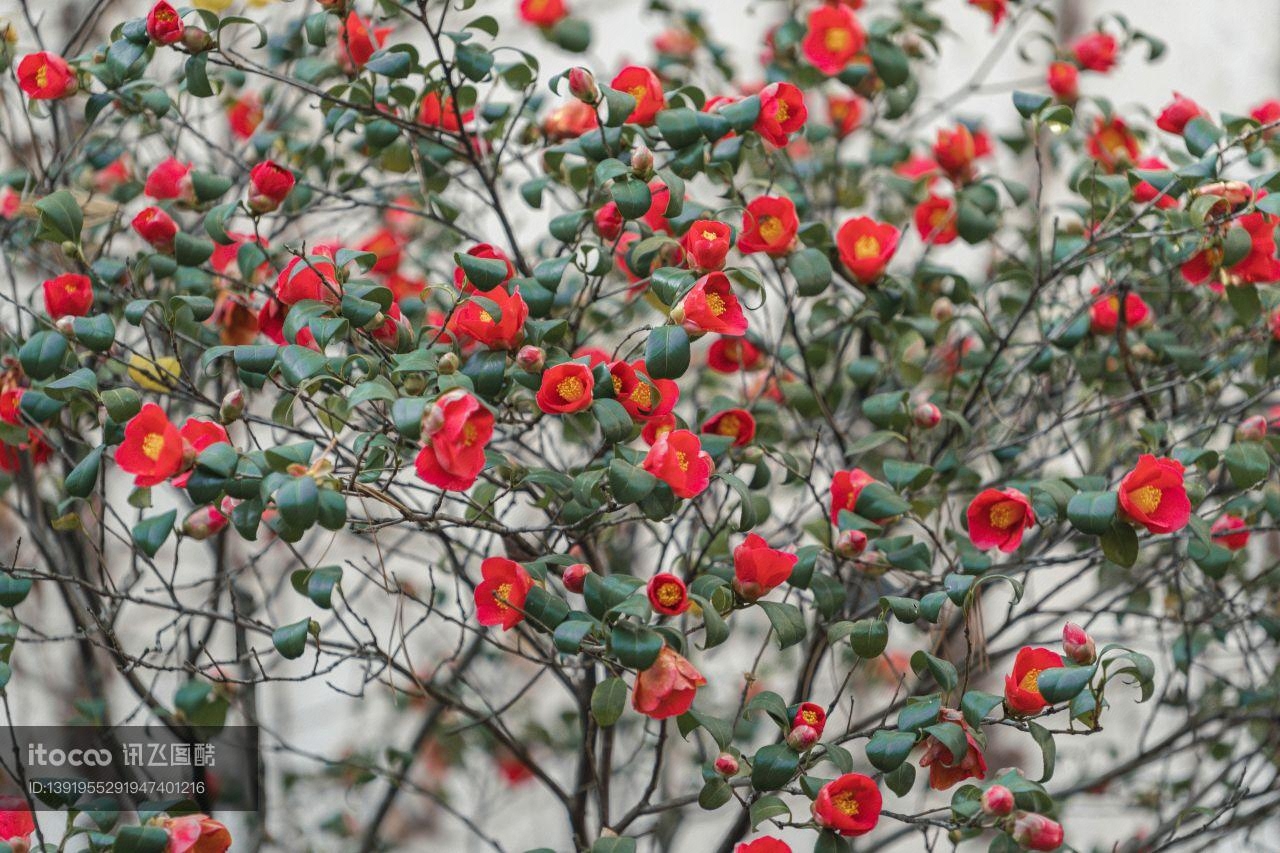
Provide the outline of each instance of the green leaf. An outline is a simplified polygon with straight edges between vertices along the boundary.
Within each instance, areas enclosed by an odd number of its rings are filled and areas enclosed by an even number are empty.
[[[410,52],[406,50],[384,49],[373,53],[364,65],[364,69],[376,74],[395,79],[406,77],[412,70],[413,61]]]
[[[783,800],[776,796],[769,795],[761,797],[751,804],[749,808],[749,819],[751,828],[754,832],[762,822],[784,815],[791,817],[790,809]]]
[[[966,692],[962,699],[961,708],[965,718],[971,727],[976,728],[987,715],[1004,700],[1001,696],[980,691],[971,690]]]
[[[1032,721],[1028,721],[1028,729],[1033,738],[1042,751],[1042,759],[1043,771],[1042,776],[1037,782],[1042,783],[1049,782],[1053,775],[1056,761],[1056,744],[1052,735],[1048,729]]]
[[[66,477],[64,485],[69,495],[79,498],[87,498],[96,488],[105,446],[99,445],[87,454]]]
[[[1030,118],[1050,103],[1052,99],[1046,95],[1021,91],[1015,91],[1012,96],[1014,105],[1018,112],[1025,118]]]
[[[609,191],[620,212],[624,219],[631,220],[637,219],[646,214],[652,203],[651,194],[647,183],[637,179],[617,179],[610,186]]]
[[[136,548],[149,557],[154,557],[171,532],[176,518],[176,509],[171,509],[163,514],[141,521],[134,526],[132,532],[132,539]]]
[[[88,317],[75,317],[72,321],[72,328],[76,340],[91,350],[98,352],[107,352],[115,341],[116,327],[110,315],[103,314]]]
[[[738,531],[745,532],[756,526],[758,520],[755,505],[752,501],[748,485],[735,475],[724,473],[717,473],[712,476],[726,483],[732,488],[739,498],[739,518],[736,526]]]
[[[633,430],[633,422],[629,414],[618,400],[607,398],[593,400],[591,408],[592,414],[600,425],[602,434],[605,440],[610,443],[616,443],[626,441],[630,436]]]
[[[0,606],[11,608],[21,603],[28,595],[33,585],[32,579],[16,577],[7,572],[0,573]]]
[[[956,667],[950,662],[934,656],[922,650],[918,650],[911,656],[911,666],[918,676],[928,671],[943,690],[948,691],[952,690],[958,685],[959,679]]]
[[[1107,533],[1116,517],[1118,502],[1116,492],[1082,491],[1071,497],[1067,507],[1067,515],[1072,525],[1082,532],[1094,535],[1101,535]]]
[[[814,248],[805,248],[790,255],[787,260],[787,266],[796,280],[798,292],[801,296],[816,296],[825,291],[832,281],[833,271],[829,258],[821,250]]]
[[[907,513],[911,508],[911,504],[883,483],[873,482],[866,485],[859,494],[854,509],[857,514],[867,519],[876,520],[895,517]]]
[[[650,376],[655,379],[676,379],[684,374],[690,364],[690,343],[688,334],[682,326],[668,325],[655,328],[650,332],[646,346],[645,365]]]
[[[891,772],[906,760],[917,740],[917,733],[910,731],[895,731],[882,729],[875,732],[868,741],[866,748],[867,758],[874,767],[883,772]]]
[[[305,531],[316,522],[318,514],[318,488],[314,479],[308,475],[293,478],[278,489],[275,496],[276,507],[282,520],[292,528]]]
[[[1217,143],[1223,134],[1223,130],[1202,116],[1198,116],[1186,124],[1182,135],[1188,151],[1196,157],[1202,156]]]
[[[1230,445],[1223,455],[1228,470],[1234,485],[1241,490],[1249,489],[1266,478],[1270,468],[1270,461],[1264,444],[1260,442],[1237,442]]]
[[[800,755],[783,742],[761,747],[752,758],[751,784],[757,791],[779,790],[792,779],[799,767]]]
[[[775,692],[769,691],[763,691],[750,698],[744,709],[744,715],[748,715],[754,711],[761,710],[767,713],[784,731],[789,729],[791,725],[791,720],[785,700]]]
[[[910,697],[900,711],[897,720],[898,730],[915,732],[938,720],[941,707],[941,697],[935,694],[930,696],[920,697]]]
[[[940,741],[951,755],[951,764],[959,763],[966,756],[968,749],[968,742],[965,731],[959,724],[952,722],[942,722],[922,728],[922,731]]]
[[[477,257],[466,253],[455,253],[454,258],[455,262],[462,270],[467,281],[482,291],[488,291],[502,284],[507,280],[509,272],[507,262],[501,259]]]
[[[784,649],[803,640],[806,634],[806,627],[803,614],[797,606],[787,603],[780,602],[758,601],[757,605],[764,609],[777,636],[779,647]]]
[[[620,662],[624,665],[637,670],[645,670],[653,664],[665,643],[661,634],[650,628],[624,618],[619,620],[613,627],[610,640],[610,646]]]
[[[331,609],[333,591],[342,578],[342,567],[334,565],[312,569],[295,570],[290,576],[291,584],[297,592],[308,597],[318,606],[324,609]]]
[[[636,842],[635,838],[619,837],[602,837],[594,841],[589,853],[636,853]]]
[[[663,137],[673,149],[683,148],[702,139],[702,133],[698,124],[698,112],[688,108],[663,109],[655,117],[656,124]]]
[[[68,242],[79,244],[83,220],[81,207],[72,194],[65,190],[59,190],[34,203],[38,214],[38,223],[37,238],[59,243]]]
[[[732,790],[726,780],[717,776],[706,781],[698,796],[698,803],[701,808],[708,811],[715,810],[727,803],[732,797]]]
[[[312,621],[308,618],[294,623],[277,628],[272,635],[272,642],[277,651],[284,657],[291,660],[301,657],[305,650],[307,635],[311,631]]]
[[[1102,536],[1100,541],[1104,554],[1108,560],[1126,568],[1131,567],[1136,563],[1139,551],[1139,542],[1136,532],[1132,526],[1121,521],[1117,520]]]
[[[600,726],[606,728],[613,726],[618,720],[623,712],[628,691],[625,681],[619,677],[610,677],[596,685],[593,690],[590,704],[592,715]]]
[[[479,82],[485,78],[494,65],[494,55],[481,46],[468,43],[457,46],[455,61],[457,66],[465,76],[474,81]]]
[[[141,398],[137,391],[131,388],[121,388],[103,391],[100,396],[109,417],[118,424],[125,423],[140,411],[141,405]]]
[[[115,853],[165,853],[169,848],[169,834],[165,829],[154,826],[124,826],[119,829],[111,849]]]
[[[868,618],[859,620],[853,624],[853,628],[850,634],[850,639],[854,652],[860,657],[866,659],[877,657],[882,654],[887,645],[889,631],[887,623],[879,619]]]
[[[209,260],[212,255],[214,247],[210,241],[201,239],[183,232],[177,232],[174,243],[174,257],[178,264],[185,267],[197,267]]]
[[[47,330],[35,333],[19,348],[18,357],[25,373],[35,380],[46,380],[56,372],[69,348],[67,340],[59,333]]]

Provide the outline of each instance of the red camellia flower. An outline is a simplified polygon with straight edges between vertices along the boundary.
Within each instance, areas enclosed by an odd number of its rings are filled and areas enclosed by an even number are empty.
[[[173,219],[166,213],[158,207],[151,206],[142,210],[132,221],[131,226],[139,236],[159,252],[171,253],[178,228]]]
[[[1129,519],[1143,526],[1153,534],[1174,533],[1187,525],[1190,516],[1191,506],[1184,484],[1184,466],[1175,459],[1142,454],[1134,468],[1123,477],[1119,486],[1118,496],[1120,506]]]
[[[679,387],[672,379],[654,380],[648,376],[647,368],[643,360],[637,360],[631,363],[616,361],[608,363],[615,398],[635,421],[648,421],[665,416],[674,408],[679,398]]]
[[[171,45],[181,40],[184,28],[182,21],[173,6],[164,0],[160,0],[152,7],[146,18],[146,31],[151,41],[164,45]]]
[[[1093,71],[1105,73],[1113,68],[1116,62],[1118,46],[1114,37],[1104,32],[1094,32],[1081,37],[1072,44],[1071,49],[1077,63],[1082,68]]]
[[[461,114],[461,123],[452,96],[447,95],[443,96],[434,89],[425,94],[419,108],[417,120],[419,124],[444,130],[451,133],[459,133],[463,125],[471,122],[474,118],[474,110],[468,110]]]
[[[1167,209],[1178,206],[1178,200],[1166,193],[1162,193],[1150,182],[1144,180],[1137,183],[1133,188],[1132,192],[1135,201],[1141,203],[1154,202],[1157,209]],[[1148,170],[1164,170],[1169,168],[1168,164],[1158,157],[1150,156],[1140,158],[1136,164],[1138,168]]]
[[[897,249],[900,231],[892,225],[878,222],[868,217],[856,217],[844,222],[837,232],[836,241],[841,261],[853,277],[861,284],[868,285],[880,278]]]
[[[578,137],[598,127],[598,117],[593,107],[580,101],[572,100],[556,108],[543,121],[543,132],[549,141],[556,141]]]
[[[987,489],[977,495],[969,505],[967,512],[970,539],[975,547],[982,550],[998,547],[1004,554],[1016,550],[1020,544],[1025,530],[1034,526],[1036,519],[1030,502],[1024,494],[1016,489],[1010,488],[1002,490]]]
[[[550,368],[542,374],[541,385],[536,397],[539,408],[544,412],[552,414],[562,414],[582,411],[591,405],[593,398],[594,380],[592,372],[586,365],[575,362],[566,362]]]
[[[1062,61],[1055,61],[1048,66],[1046,78],[1047,85],[1058,100],[1067,103],[1073,103],[1079,98],[1079,75],[1077,66],[1071,63]]]
[[[124,440],[115,452],[116,463],[123,470],[135,476],[135,486],[148,487],[164,482],[180,471],[184,458],[184,443],[178,428],[171,423],[163,410],[154,403],[145,403],[141,409],[125,426]]]
[[[0,796],[0,840],[11,842],[26,842],[35,829],[35,823],[29,807],[24,797],[13,795]],[[15,846],[15,850],[20,849]]]
[[[876,480],[869,473],[861,469],[856,468],[851,470],[843,470],[835,472],[830,488],[831,512],[831,520],[834,525],[839,525],[839,512],[843,510],[854,512],[859,497],[864,487]]]
[[[702,450],[698,436],[687,430],[673,430],[657,437],[642,464],[642,468],[667,484],[676,496],[683,498],[692,498],[704,491],[709,483],[714,465],[709,455]]]
[[[423,447],[415,459],[415,466],[418,476],[428,483],[444,490],[465,491],[472,486],[485,464],[485,448],[493,433],[494,415],[472,395],[461,389],[454,389],[440,396],[424,415],[422,431]]]
[[[655,72],[647,67],[631,65],[623,68],[611,81],[611,88],[632,95],[636,102],[635,106],[626,121],[630,123],[645,125],[651,124],[655,116],[665,105],[665,97],[660,80]]]
[[[1097,334],[1113,334],[1119,325],[1120,315],[1120,299],[1118,295],[1113,294],[1096,299],[1090,307],[1090,329]],[[1149,324],[1151,311],[1147,303],[1137,294],[1131,292],[1126,294],[1124,306],[1124,318],[1127,328],[1136,328]],[[1094,294],[1100,293],[1100,288],[1094,288]]]
[[[1064,834],[1062,826],[1055,821],[1043,815],[1027,812],[1019,812],[1015,815],[1010,837],[1023,848],[1033,851],[1055,851],[1063,844]]]
[[[1251,240],[1250,249],[1245,256],[1230,266],[1223,266],[1224,251],[1219,245],[1210,245],[1193,256],[1181,266],[1180,273],[1191,284],[1209,283],[1216,290],[1220,290],[1223,284],[1253,284],[1280,281],[1280,261],[1276,257],[1276,246],[1274,232],[1278,218],[1256,211],[1234,219],[1234,225],[1244,229],[1249,235]]]
[[[792,729],[802,726],[808,726],[814,729],[820,739],[824,730],[827,717],[826,711],[822,706],[812,702],[803,702],[798,708],[792,720]]]
[[[169,835],[169,844],[166,853],[223,853],[231,847],[232,839],[226,827],[218,821],[202,814],[195,814],[163,820],[162,826]]]
[[[1093,131],[1086,140],[1086,151],[1107,173],[1115,173],[1121,166],[1135,162],[1138,158],[1140,149],[1137,140],[1122,119],[1116,116],[1106,119],[1100,116],[1095,118]]]
[[[272,161],[268,160],[254,166],[250,173],[251,188],[248,201],[250,209],[256,213],[264,213],[274,211],[289,195],[295,184],[295,178],[292,171]]]
[[[1007,6],[1008,0],[969,0],[969,4],[978,8],[984,11],[991,16],[993,31],[1007,15]]]
[[[1157,118],[1156,123],[1157,127],[1167,132],[1181,135],[1187,125],[1192,119],[1206,115],[1203,109],[1194,101],[1175,91],[1173,101],[1163,109]]]
[[[935,161],[952,180],[958,183],[963,183],[972,179],[974,170],[973,162],[980,152],[973,132],[963,124],[958,124],[951,128],[939,128],[932,151]]]
[[[696,220],[685,234],[682,241],[687,263],[692,269],[706,271],[720,270],[723,266],[728,252],[732,245],[732,230],[728,224],[712,220]]]
[[[670,616],[678,615],[688,609],[689,603],[686,584],[678,577],[670,573],[659,573],[649,580],[647,587],[647,596],[654,611],[660,614]]]
[[[194,458],[210,446],[221,443],[231,443],[225,428],[221,424],[208,420],[188,417],[179,431],[184,443],[184,451]],[[184,488],[192,475],[189,469],[174,477],[172,483],[177,488]]]
[[[1280,132],[1280,128],[1273,126],[1280,122],[1280,100],[1272,99],[1263,102],[1250,111],[1250,116],[1265,128],[1262,132],[1264,139],[1271,139]]]
[[[322,301],[335,306],[341,301],[342,287],[336,277],[337,271],[333,263],[315,258],[294,257],[278,275],[276,286],[276,298],[284,305],[289,306],[304,300]]]
[[[863,111],[862,100],[855,96],[848,96],[828,95],[827,100],[828,114],[832,127],[838,138],[844,138],[853,132],[860,124]]]
[[[801,45],[805,58],[822,73],[831,76],[839,74],[865,46],[866,36],[851,9],[844,5],[822,4],[813,9],[809,14],[806,34]]]
[[[765,595],[788,579],[798,559],[796,555],[769,547],[765,540],[757,534],[748,534],[745,541],[734,549],[733,555],[735,576],[734,587],[741,597],[749,601],[754,601]]]
[[[484,626],[501,625],[505,632],[524,620],[523,608],[529,591],[535,582],[522,565],[504,557],[489,557],[481,563],[482,582],[476,586],[474,593],[477,621]]]
[[[480,296],[471,298],[462,303],[454,313],[449,325],[450,330],[483,344],[492,349],[517,349],[523,338],[523,328],[528,316],[528,307],[516,286],[510,294],[504,287],[496,287]],[[487,303],[491,303],[502,313],[498,319],[494,317]]]
[[[265,116],[262,104],[257,95],[251,92],[247,92],[229,104],[226,112],[229,127],[232,135],[241,140],[247,140],[251,138],[263,121]]]
[[[963,780],[971,778],[984,779],[986,775],[987,765],[979,744],[961,712],[950,708],[941,708],[939,721],[953,723],[961,726],[966,738],[966,753],[961,756],[954,755],[946,745],[932,735],[926,736],[924,743],[925,750],[920,760],[920,766],[929,768],[929,786],[935,790],[946,790]]]
[[[370,32],[369,23],[353,10],[339,26],[338,37],[338,60],[344,71],[350,74],[364,66],[375,51],[380,48],[393,28],[377,28]]]
[[[691,708],[697,689],[708,683],[699,671],[687,660],[665,644],[653,664],[637,675],[632,697],[632,705],[637,712],[654,719],[664,719],[683,714]]]
[[[719,338],[709,346],[707,360],[709,368],[714,371],[727,374],[753,370],[759,367],[764,357],[759,348],[743,337],[724,336]]]
[[[913,217],[915,226],[925,242],[936,245],[945,245],[955,240],[958,235],[957,222],[957,213],[953,199],[931,194],[916,208]]]
[[[371,268],[372,272],[387,275],[396,273],[400,265],[404,244],[402,237],[396,232],[383,226],[359,244],[357,248],[361,251],[373,253],[378,258]]]
[[[857,773],[847,773],[828,783],[822,787],[812,805],[812,812],[818,824],[843,836],[859,836],[870,832],[878,822],[882,806],[882,797],[874,780],[865,775]]]
[[[743,215],[743,225],[738,241],[738,249],[744,253],[763,252],[772,256],[786,255],[794,243],[799,224],[795,206],[789,198],[778,196],[760,196],[748,203]]]
[[[1043,670],[1060,668],[1065,665],[1061,656],[1048,649],[1037,647],[1023,647],[1016,656],[1012,673],[1005,676],[1005,702],[1011,712],[1021,715],[1035,714],[1049,705],[1041,694],[1038,685],[1038,678]]]
[[[194,189],[190,173],[192,167],[190,163],[184,163],[173,157],[168,157],[151,171],[144,186],[144,192],[147,196],[159,200],[178,199],[194,201]]]
[[[683,316],[681,320],[686,329],[696,333],[711,332],[730,335],[742,335],[747,331],[748,322],[736,297],[733,293],[728,277],[720,272],[712,272],[700,278],[682,300],[680,306]]]
[[[792,848],[784,842],[773,837],[766,836],[747,843],[741,843],[736,846],[734,853],[792,853]]]
[[[725,436],[733,438],[733,446],[744,446],[750,443],[755,436],[756,428],[755,419],[746,409],[734,408],[721,411],[705,420],[700,429],[701,433]]]
[[[86,316],[93,302],[93,291],[89,277],[81,274],[67,273],[43,282],[43,293],[46,312],[54,319],[66,316]]]
[[[782,147],[787,144],[790,134],[799,130],[803,127],[807,117],[807,110],[803,94],[796,86],[785,82],[779,82],[768,85],[759,93],[761,108],[753,129],[770,144],[776,147]]]
[[[1232,551],[1237,551],[1246,547],[1250,537],[1247,522],[1241,517],[1230,514],[1224,514],[1217,519],[1211,528],[1212,540]]]
[[[568,15],[568,10],[563,0],[520,0],[518,11],[520,18],[527,23],[544,28],[553,26]]]
[[[67,63],[58,55],[46,52],[37,52],[23,57],[16,68],[20,89],[32,100],[54,100],[69,96],[77,91],[78,85],[76,75]]]

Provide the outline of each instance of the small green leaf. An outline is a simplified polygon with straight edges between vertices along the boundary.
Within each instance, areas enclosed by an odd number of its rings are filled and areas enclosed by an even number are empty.
[[[607,728],[614,725],[621,716],[624,709],[627,695],[627,685],[621,677],[610,677],[596,685],[592,692],[591,703],[591,712],[597,723],[602,727]]]
[[[752,758],[751,782],[754,788],[761,791],[778,790],[787,784],[795,774],[799,767],[800,755],[783,742],[761,747]]]
[[[176,509],[172,509],[162,514],[141,521],[134,526],[132,532],[132,537],[135,547],[149,557],[154,557],[171,532],[176,518]]]
[[[305,650],[307,635],[311,631],[312,621],[308,618],[276,629],[272,635],[272,642],[279,653],[284,657],[291,660],[301,657]]]

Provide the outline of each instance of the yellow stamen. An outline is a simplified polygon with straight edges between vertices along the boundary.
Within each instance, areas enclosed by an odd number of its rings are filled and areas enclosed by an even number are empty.
[[[466,422],[463,427],[462,431],[463,435],[463,445],[469,447],[474,443],[477,437],[477,428],[470,422]]]
[[[1030,669],[1023,677],[1019,683],[1019,687],[1027,691],[1037,693],[1039,692],[1038,683],[1038,679],[1041,669]]]
[[[1019,505],[1011,501],[1005,501],[992,506],[989,511],[989,520],[992,526],[1000,530],[1005,530],[1016,525],[1021,520],[1022,516]]]
[[[818,715],[813,710],[804,710],[801,714],[802,719],[809,725],[815,725],[818,721]]]
[[[775,120],[780,123],[787,121],[789,117],[789,108],[785,102],[779,101],[775,113]]]
[[[144,437],[142,444],[142,451],[144,455],[153,462],[158,460],[164,448],[164,439],[162,434],[158,433],[151,433]]]
[[[841,812],[850,817],[858,815],[860,810],[860,805],[854,793],[846,791],[835,794],[832,798],[832,802]]]
[[[703,230],[701,234],[704,240],[710,241],[714,241],[718,239],[718,235],[708,230]]]
[[[719,294],[713,293],[706,293],[706,300],[708,307],[713,315],[718,317],[724,314],[727,310],[727,306],[724,300]]]
[[[561,399],[567,402],[573,402],[581,398],[585,390],[585,385],[582,380],[575,376],[571,376],[564,379],[556,386],[557,392]]]
[[[506,610],[510,609],[509,605],[506,603],[513,587],[511,582],[501,584],[493,594],[493,600],[501,610]]]
[[[1161,489],[1155,486],[1145,486],[1131,492],[1130,498],[1140,511],[1149,515],[1157,510],[1161,502],[1163,494]]]
[[[720,419],[717,425],[717,431],[720,435],[737,437],[741,430],[741,420],[737,416],[731,415],[726,415]]]
[[[677,451],[676,454],[678,465],[681,471],[687,472],[689,467],[689,461],[687,455],[682,451]]]
[[[852,40],[851,34],[847,29],[833,28],[826,31],[823,36],[823,41],[826,48],[833,53],[842,53],[848,49]]]
[[[641,382],[632,392],[630,396],[631,400],[640,406],[646,408],[650,406],[652,402],[652,387],[647,383]]]
[[[615,395],[620,394],[622,390],[622,382],[621,378],[617,376],[612,376],[612,383]]]
[[[783,227],[781,222],[777,217],[771,216],[765,216],[761,218],[758,231],[763,240],[769,243],[774,243],[780,238],[783,232]]]
[[[878,238],[872,235],[864,235],[857,238],[854,245],[854,257],[860,260],[877,257],[881,251],[881,244]]]
[[[35,79],[38,88],[44,88],[48,82],[48,65],[44,64],[37,69]]]
[[[656,597],[661,604],[667,607],[671,607],[677,605],[683,598],[679,585],[669,582],[659,586],[656,593]]]
[[[482,309],[480,313],[479,318],[482,322],[489,323],[495,322],[493,316],[486,310]]]

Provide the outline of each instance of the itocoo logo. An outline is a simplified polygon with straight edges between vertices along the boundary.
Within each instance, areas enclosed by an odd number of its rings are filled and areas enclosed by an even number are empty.
[[[48,749],[42,744],[28,744],[28,764],[35,766],[45,766],[102,767],[112,764],[112,755],[108,749]]]

